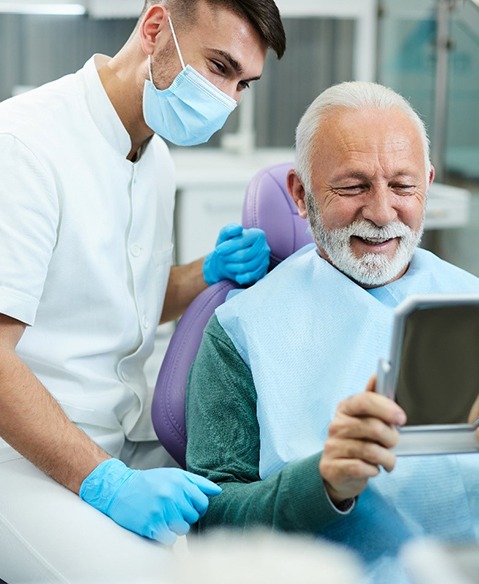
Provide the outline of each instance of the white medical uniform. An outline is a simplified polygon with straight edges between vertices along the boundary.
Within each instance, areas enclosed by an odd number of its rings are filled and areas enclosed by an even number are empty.
[[[96,69],[108,58],[96,55],[80,71],[0,104],[0,312],[28,324],[17,352],[58,401],[68,416],[113,456],[119,456],[126,438],[135,442],[155,439],[150,416],[151,398],[142,368],[153,348],[155,330],[160,317],[171,262],[174,197],[174,168],[166,145],[157,135],[145,146],[135,164],[126,159],[131,147],[131,140],[103,88]],[[33,582],[86,581],[126,580],[134,573],[136,582],[149,573],[156,577],[165,552],[153,543],[127,532],[41,473],[3,442],[0,446],[0,576],[11,584],[21,581],[30,562]]]

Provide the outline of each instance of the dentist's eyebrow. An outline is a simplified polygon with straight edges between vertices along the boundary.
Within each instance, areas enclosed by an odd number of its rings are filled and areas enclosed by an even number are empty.
[[[212,49],[212,52],[224,58],[238,75],[242,75],[244,72],[242,67],[240,63],[235,59],[232,56],[229,52],[217,49]],[[248,79],[247,81],[254,81],[260,79],[260,76],[256,76]]]

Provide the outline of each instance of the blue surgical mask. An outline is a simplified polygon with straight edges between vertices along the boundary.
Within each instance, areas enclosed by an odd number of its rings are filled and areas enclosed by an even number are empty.
[[[156,88],[153,82],[151,66],[151,56],[148,57],[149,79],[145,80],[143,99],[143,111],[146,124],[157,134],[176,145],[183,146],[197,145],[208,141],[215,132],[222,128],[229,115],[235,108],[237,104],[235,100],[228,96],[189,65],[185,66],[171,20],[169,19],[170,26],[175,44],[182,66],[182,70],[167,89],[163,90]]]

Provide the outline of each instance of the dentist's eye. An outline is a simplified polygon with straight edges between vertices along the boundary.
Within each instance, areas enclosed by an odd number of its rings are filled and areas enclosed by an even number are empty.
[[[213,67],[214,72],[216,72],[223,75],[225,74],[227,70],[223,63],[220,63],[222,62],[212,60],[211,62]]]

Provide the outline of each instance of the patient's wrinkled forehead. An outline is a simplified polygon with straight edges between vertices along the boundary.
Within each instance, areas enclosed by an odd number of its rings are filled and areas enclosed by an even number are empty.
[[[335,108],[326,114],[319,126],[313,142],[312,157],[312,180],[323,177],[328,179],[336,173],[345,171],[366,173],[375,176],[379,173],[385,176],[391,176],[401,172],[426,178],[426,165],[423,141],[417,126],[407,114],[398,108],[383,110],[375,108],[363,108],[358,110],[342,108]]]

